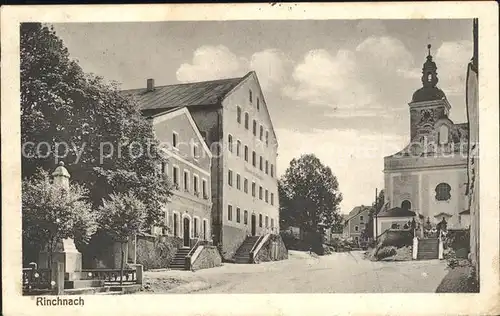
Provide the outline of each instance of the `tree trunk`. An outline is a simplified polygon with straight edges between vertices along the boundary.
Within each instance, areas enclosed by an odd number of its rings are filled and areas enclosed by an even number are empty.
[[[124,263],[124,257],[125,253],[124,248],[125,243],[123,242],[121,242],[121,255],[120,272],[120,285],[122,285],[123,281]]]

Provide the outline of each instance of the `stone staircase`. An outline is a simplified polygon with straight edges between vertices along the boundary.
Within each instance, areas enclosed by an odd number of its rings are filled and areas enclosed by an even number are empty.
[[[247,264],[252,263],[251,260],[250,253],[254,246],[261,236],[248,236],[243,243],[238,249],[233,257],[234,262],[236,263],[243,264]]]
[[[439,242],[438,238],[424,238],[418,240],[417,260],[425,260],[438,259],[439,255]]]
[[[169,267],[173,270],[187,270],[186,263],[186,257],[189,253],[191,249],[192,248],[186,247],[182,247],[177,250],[177,251],[174,257],[171,261]]]

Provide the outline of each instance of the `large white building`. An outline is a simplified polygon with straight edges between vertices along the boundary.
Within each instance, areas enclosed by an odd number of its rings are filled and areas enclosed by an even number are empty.
[[[455,124],[449,117],[451,106],[442,90],[437,87],[438,80],[436,63],[432,59],[429,46],[429,53],[422,69],[422,87],[415,92],[409,105],[410,117],[410,129],[411,141],[403,150],[395,154],[384,158],[385,188],[385,208],[378,216],[378,230],[379,234],[394,224],[402,226],[413,218],[422,224],[428,222],[434,225],[445,219],[449,228],[467,228],[470,224],[467,202],[467,169],[468,123]]]
[[[219,248],[224,259],[230,260],[248,236],[262,236],[266,234],[279,232],[279,212],[278,185],[276,173],[276,163],[278,143],[266,102],[255,72],[251,71],[243,77],[163,86],[155,86],[153,79],[149,79],[147,87],[123,92],[134,97],[138,102],[143,113],[148,116],[154,115],[173,108],[187,108],[201,134],[212,153],[211,174],[212,227],[213,241]],[[181,127],[176,132],[180,135],[185,132]]]

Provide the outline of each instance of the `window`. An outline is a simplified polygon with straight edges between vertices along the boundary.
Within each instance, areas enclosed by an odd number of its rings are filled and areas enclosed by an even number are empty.
[[[442,125],[439,129],[439,144],[443,145],[448,143],[448,137],[449,133],[448,128],[446,125]]]
[[[247,129],[248,131],[249,127],[249,114],[247,113],[245,113],[245,121],[244,126],[245,124],[245,129]]]
[[[357,224],[354,228],[356,232],[359,230],[359,226],[358,228]]]
[[[237,110],[237,123],[241,124],[241,109],[238,105]]]
[[[248,179],[245,178],[244,181],[244,193],[248,193]]]
[[[178,215],[179,214],[175,213],[173,215],[173,222],[174,220],[173,227],[174,225],[173,230],[174,236],[179,236],[179,228],[178,219]]]
[[[263,198],[263,190],[262,186],[259,186],[259,199],[262,200]]]
[[[241,217],[239,216],[241,216],[240,212],[240,208],[236,208],[236,222],[239,223],[241,222]]]
[[[256,154],[254,150],[252,153],[252,164],[255,168],[256,166]]]
[[[259,227],[262,227],[263,225],[263,218],[262,214],[259,214]]]
[[[230,152],[233,152],[233,140],[232,135],[229,134],[228,137],[228,148]]]
[[[180,185],[179,184],[179,168],[174,166],[173,169],[173,181],[176,186]]]
[[[441,183],[437,185],[435,189],[436,193],[436,200],[441,201],[446,201],[450,199],[451,197],[451,193],[450,195],[451,189],[451,188],[449,184],[445,183]]]
[[[202,191],[203,197],[204,199],[208,199],[207,188],[207,182],[204,178],[202,181]]]
[[[268,203],[268,191],[266,188],[265,193],[265,202]]]
[[[257,134],[257,124],[256,120],[253,120],[253,135],[256,136]]]
[[[241,141],[239,140],[237,140],[236,153],[238,157],[240,156],[241,146]]]
[[[271,170],[270,168],[271,177],[274,177],[274,166],[275,165],[271,164]]]
[[[260,102],[259,98],[256,99],[257,105],[257,110],[260,110]]]
[[[187,193],[189,190],[189,173],[188,171],[184,171],[184,189]]]
[[[249,101],[251,104],[253,100],[252,99],[252,92],[253,91],[249,90]]]
[[[259,158],[259,168],[262,172],[263,170],[263,158],[261,155]]]
[[[270,194],[271,198],[271,205],[274,205],[274,193],[272,193]]]
[[[247,225],[248,223],[248,212],[246,209],[244,212],[244,224]]]
[[[269,133],[270,132],[266,131],[265,138],[266,146],[268,146],[269,142]]]
[[[175,148],[177,148],[178,144],[178,134],[175,132],[173,132],[172,139],[172,146]]]
[[[269,165],[268,160],[266,160],[265,163],[265,173],[268,174],[269,168],[268,169]]]
[[[252,196],[255,197],[256,195],[256,183],[254,182],[252,182]]]
[[[193,151],[193,157],[194,159],[198,159],[199,157],[199,153],[198,146],[197,144],[193,144],[192,153]]]
[[[194,175],[193,178],[193,188],[195,195],[198,195],[199,193],[199,186],[198,188],[199,184],[199,179],[197,175]]]
[[[233,175],[232,170],[228,170],[228,185],[231,186],[232,186],[233,182]]]
[[[265,227],[268,228],[269,226],[269,219],[267,215],[266,214],[265,221]]]
[[[228,205],[228,213],[227,215],[228,221],[232,221],[232,205]]]
[[[194,217],[193,222],[193,229],[194,237],[198,237],[198,227],[199,223],[198,222],[198,218],[196,217]]]
[[[240,174],[237,174],[236,177],[236,186],[238,190],[241,190],[241,178]]]
[[[363,216],[361,214],[360,219],[360,221],[363,221]]]
[[[260,127],[259,138],[262,142],[263,139],[263,126],[261,125]]]
[[[271,229],[274,230],[274,220],[275,219],[271,218]]]
[[[401,208],[407,210],[411,210],[411,202],[408,200],[404,200],[401,204]]]
[[[249,153],[248,146],[245,145],[244,148],[244,158],[247,163],[249,158]]]
[[[203,221],[203,240],[207,240],[207,221],[205,218]]]

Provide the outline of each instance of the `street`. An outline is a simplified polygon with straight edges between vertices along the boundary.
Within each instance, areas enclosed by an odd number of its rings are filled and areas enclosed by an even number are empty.
[[[363,259],[363,251],[339,253],[318,257],[312,256],[305,252],[289,251],[289,260],[256,264],[232,264],[226,263],[221,267],[192,272],[188,271],[177,271],[145,272],[145,283],[160,284],[162,279],[168,279],[181,284],[164,290],[156,288],[151,291],[157,293],[229,293],[233,294],[242,293],[412,293],[434,293],[437,287],[446,274],[446,262],[437,260],[421,261],[387,262],[373,262]]]

